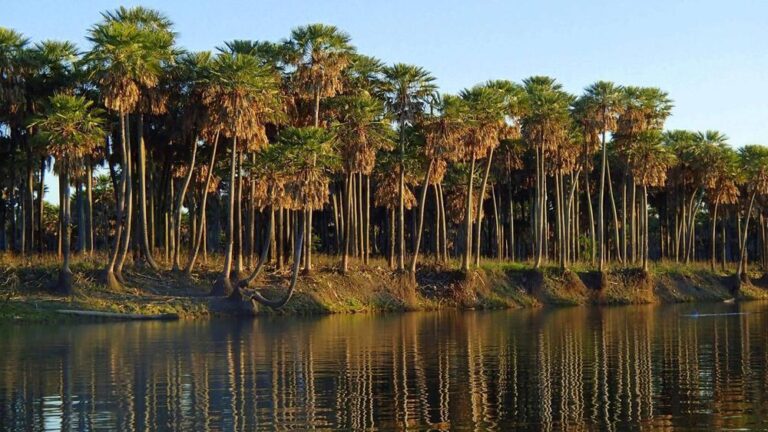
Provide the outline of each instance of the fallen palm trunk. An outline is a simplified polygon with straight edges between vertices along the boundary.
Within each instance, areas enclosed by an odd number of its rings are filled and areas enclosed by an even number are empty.
[[[117,313],[97,311],[81,310],[57,310],[58,313],[69,315],[81,316],[99,318],[105,318],[119,320],[178,320],[179,316],[174,313],[169,313],[149,315],[126,313]]]

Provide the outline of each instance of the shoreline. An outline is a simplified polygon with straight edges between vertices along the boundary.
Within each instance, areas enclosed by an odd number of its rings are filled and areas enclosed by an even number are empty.
[[[111,290],[99,281],[100,268],[96,259],[83,259],[74,264],[75,294],[69,297],[58,296],[48,293],[46,284],[55,282],[56,267],[39,262],[0,269],[7,282],[0,286],[0,322],[63,322],[108,321],[114,319],[60,314],[59,309],[142,315],[175,315],[182,319],[202,319],[214,317],[285,316],[351,313],[422,311],[445,309],[508,309],[588,305],[615,305],[739,301],[768,299],[768,278],[756,273],[751,283],[744,284],[737,290],[735,276],[711,270],[701,262],[692,264],[656,263],[647,274],[636,268],[611,268],[603,275],[579,264],[564,272],[557,267],[547,266],[535,271],[529,264],[489,261],[466,276],[452,266],[423,265],[417,273],[415,285],[409,275],[396,273],[376,263],[341,274],[330,260],[312,273],[301,277],[294,296],[285,307],[276,311],[246,302],[236,302],[220,297],[208,297],[207,292],[216,276],[215,265],[207,266],[190,278],[170,272],[153,273],[144,268],[129,268],[125,273],[128,284],[118,290]],[[277,296],[282,291],[277,286],[286,282],[287,272],[273,272],[257,281],[255,288],[272,286],[261,291],[267,296]]]

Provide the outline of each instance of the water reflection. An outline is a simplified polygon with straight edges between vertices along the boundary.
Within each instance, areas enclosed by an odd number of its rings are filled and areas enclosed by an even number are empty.
[[[768,340],[768,305],[755,303],[740,305],[713,305],[701,308],[700,313],[747,312],[743,315],[687,317],[693,306],[541,310],[480,313],[415,313],[399,315],[335,316],[309,319],[277,318],[245,322],[141,323],[66,326],[0,327],[0,430],[194,430],[198,431],[299,429],[460,430],[652,430],[767,428]]]

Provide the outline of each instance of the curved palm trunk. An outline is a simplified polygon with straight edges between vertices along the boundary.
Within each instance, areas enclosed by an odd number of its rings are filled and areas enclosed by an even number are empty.
[[[114,288],[120,285],[115,273],[115,269],[120,255],[122,237],[125,223],[124,217],[125,197],[127,182],[126,173],[128,145],[127,140],[127,129],[126,120],[127,114],[119,114],[120,120],[121,162],[123,166],[123,171],[120,177],[120,184],[119,191],[115,187],[117,196],[116,221],[116,231],[114,239],[114,246],[109,259],[106,272],[106,277],[107,285]]]
[[[266,298],[257,291],[250,292],[250,300],[274,309],[278,309],[285,305],[291,298],[295,290],[297,283],[300,266],[303,247],[304,234],[304,230],[302,229],[303,223],[299,222],[297,225],[298,234],[294,236],[296,239],[294,249],[294,260],[290,284],[286,292],[281,298],[274,300]]]
[[[613,189],[612,185],[610,169],[610,165],[611,164],[607,163],[607,172],[609,191],[609,195],[611,202],[613,219],[614,223],[614,235],[616,251],[617,258],[619,263],[623,263],[623,259],[621,251],[621,247],[619,229],[619,222]]]
[[[598,255],[598,269],[601,273],[604,269],[605,260],[604,253],[605,246],[604,239],[605,222],[604,217],[605,185],[606,177],[607,158],[606,135],[605,127],[602,132],[602,140],[601,144],[602,148],[601,157],[601,166],[598,211],[598,245],[597,249]]]
[[[235,199],[236,188],[235,177],[237,158],[237,137],[235,132],[233,139],[230,161],[229,193],[227,205],[227,225],[226,229],[227,235],[227,239],[224,264],[222,272],[212,289],[209,295],[214,296],[229,295],[232,290],[232,285],[230,279],[233,261],[234,241],[234,221]]]
[[[178,271],[180,267],[179,259],[180,255],[181,237],[181,211],[183,204],[195,167],[197,147],[197,137],[194,137],[192,144],[192,153],[189,168],[181,189],[178,194],[175,208],[174,217],[176,222],[174,227],[176,231],[175,239],[175,247],[173,248],[172,267],[174,271]],[[190,221],[194,216],[190,213]]]
[[[462,261],[462,270],[466,272],[470,269],[470,264],[472,256],[472,208],[473,204],[472,195],[474,184],[473,182],[476,159],[473,153],[470,167],[467,192],[467,196],[465,202],[465,252]]]
[[[200,206],[200,225],[197,231],[197,239],[194,240],[193,249],[188,262],[184,269],[185,273],[189,275],[193,270],[199,251],[200,247],[206,233],[206,217],[205,219],[208,193],[215,164],[217,149],[219,138],[219,132],[217,131],[214,138],[214,143],[205,183],[202,193],[202,198]]]
[[[133,188],[132,160],[130,140],[130,126],[129,121],[130,117],[126,114],[126,135],[127,139],[125,149],[125,188],[124,195],[125,205],[123,235],[121,241],[120,253],[115,270],[116,275],[118,280],[123,281],[122,270],[129,249],[132,230],[133,214],[133,196],[132,192]]]
[[[275,216],[274,207],[270,206],[270,215],[264,241],[262,244],[262,249],[256,266],[252,272],[248,277],[243,279],[238,282],[238,286],[242,288],[246,287],[259,275],[268,259],[269,251],[274,235],[274,228]]]
[[[481,187],[480,194],[477,205],[477,220],[475,228],[474,244],[473,245],[475,248],[474,263],[475,267],[480,265],[481,243],[481,231],[483,216],[483,204],[491,166],[492,162],[494,149],[491,147],[488,157]]]
[[[419,219],[413,256],[410,265],[410,274],[415,275],[419,251],[422,238],[424,221],[426,199],[429,182],[434,163],[434,160],[431,159],[425,177],[421,192],[419,204]]]
[[[149,243],[149,228],[147,222],[147,208],[146,185],[146,151],[144,138],[143,115],[139,113],[137,121],[138,145],[139,197],[140,228],[141,238],[141,247],[147,264],[155,271],[159,270],[159,266],[155,261],[152,255],[152,250]]]

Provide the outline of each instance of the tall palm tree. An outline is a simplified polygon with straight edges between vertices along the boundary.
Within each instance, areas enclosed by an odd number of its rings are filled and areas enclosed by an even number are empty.
[[[312,125],[317,128],[321,126],[320,110],[323,99],[334,96],[342,90],[344,82],[344,70],[349,64],[355,49],[351,44],[349,35],[334,26],[319,24],[311,24],[293,29],[289,38],[284,42],[287,63],[291,65],[293,69],[290,79],[302,103],[311,103]],[[312,209],[305,217],[307,236],[305,256],[305,271],[312,271]]]
[[[337,97],[333,104],[333,110],[337,112],[337,120],[334,124],[334,130],[343,162],[343,169],[346,175],[346,219],[342,260],[342,271],[347,272],[353,227],[351,222],[353,183],[354,174],[369,176],[372,172],[376,161],[376,155],[379,150],[390,150],[392,146],[389,125],[385,116],[381,102],[365,93],[357,95]],[[358,181],[358,186],[362,187],[362,181]]]
[[[570,129],[570,118],[568,109],[572,101],[572,96],[565,92],[560,84],[552,78],[544,76],[533,76],[523,81],[526,94],[524,112],[522,120],[522,132],[524,140],[535,150],[536,178],[534,213],[534,230],[533,234],[535,258],[534,262],[535,268],[539,268],[545,255],[545,238],[547,228],[545,222],[547,194],[547,167],[546,160],[548,156],[557,153],[559,147],[568,140]]]
[[[39,137],[46,143],[47,149],[54,157],[56,162],[54,167],[58,174],[63,198],[60,203],[63,229],[63,236],[62,247],[64,254],[64,259],[60,273],[57,287],[58,291],[64,294],[70,294],[72,290],[72,273],[70,267],[70,260],[69,231],[70,227],[69,182],[68,173],[82,162],[83,158],[91,154],[96,146],[100,145],[104,136],[103,123],[100,110],[93,108],[93,102],[87,100],[83,97],[63,94],[51,96],[49,104],[41,115],[37,116],[29,125],[39,130]]]
[[[768,147],[757,145],[748,145],[741,148],[739,151],[741,162],[741,167],[746,179],[746,188],[749,197],[742,236],[739,258],[739,264],[737,270],[737,279],[740,283],[748,281],[747,268],[747,259],[746,255],[749,232],[749,225],[755,200],[758,195],[763,196],[768,194]]]
[[[607,81],[599,81],[585,88],[585,93],[582,97],[582,104],[584,116],[591,124],[592,129],[600,135],[601,149],[601,164],[598,203],[598,271],[604,271],[606,249],[605,234],[605,220],[604,215],[606,176],[608,166],[607,151],[607,133],[614,131],[621,104],[621,87]],[[617,232],[616,238],[618,242],[618,218],[614,215],[614,225]],[[618,257],[621,261],[620,251]],[[610,177],[606,181],[611,182]]]
[[[404,270],[405,248],[405,176],[404,162],[407,144],[407,128],[412,126],[417,119],[423,112],[436,91],[435,78],[423,68],[406,64],[398,63],[391,66],[386,67],[384,71],[384,83],[383,87],[387,108],[397,123],[399,134],[400,157],[398,189],[399,199],[397,223],[399,246],[397,256],[397,269],[400,271]]]
[[[648,187],[656,187],[665,185],[669,167],[674,163],[675,157],[668,147],[664,145],[662,133],[656,129],[650,129],[637,135],[635,142],[627,154],[631,156],[630,169],[635,182],[643,188],[643,197],[642,201],[643,213],[643,219],[641,224],[643,228],[642,257],[642,268],[646,273],[648,270],[649,241],[648,200]]]
[[[166,72],[164,67],[174,61],[176,52],[174,47],[175,39],[175,34],[172,30],[172,22],[164,15],[158,11],[138,6],[130,8],[121,7],[114,11],[105,13],[106,20],[133,26],[144,35],[144,56],[153,64],[153,68],[156,72],[156,81],[159,81]],[[149,86],[142,86],[140,89],[136,115],[138,141],[137,160],[139,195],[139,224],[140,244],[147,263],[155,270],[160,269],[154,260],[148,237],[146,182],[146,149],[144,137],[144,114],[161,114],[165,112],[165,96],[157,82]]]
[[[129,116],[138,109],[143,89],[152,89],[158,85],[163,63],[158,56],[158,46],[167,44],[166,34],[150,30],[138,25],[131,17],[129,11],[122,8],[115,12],[103,14],[104,20],[90,29],[88,39],[94,46],[85,56],[84,60],[90,72],[91,77],[99,87],[101,96],[107,109],[114,111],[119,116],[120,130],[119,152],[121,159],[121,173],[117,204],[117,229],[114,246],[106,270],[107,283],[112,286],[119,285],[118,279],[122,279],[121,270],[129,246],[132,221],[132,164],[128,128]]]
[[[210,73],[211,81],[205,90],[203,100],[210,107],[212,120],[219,125],[223,135],[231,139],[230,172],[227,211],[227,242],[224,267],[212,290],[210,295],[221,295],[228,294],[233,290],[230,280],[233,258],[234,232],[234,214],[236,189],[235,178],[239,148],[238,143],[257,149],[268,145],[264,126],[269,121],[277,121],[281,117],[282,107],[279,89],[279,77],[274,69],[266,66],[252,55],[228,53],[224,52],[217,55],[212,64]]]
[[[78,49],[73,43],[66,41],[44,40],[34,45],[29,51],[29,60],[33,71],[28,81],[29,109],[31,114],[39,113],[51,95],[60,92],[71,91],[81,72],[77,65],[79,58]],[[44,183],[45,171],[50,164],[47,153],[31,148],[30,163],[33,155],[39,160],[38,203],[38,227],[39,253],[43,251],[43,211]],[[32,179],[28,176],[28,181],[30,205],[32,205],[31,196]],[[87,196],[91,196],[91,182],[87,182],[88,188]],[[92,232],[92,221],[89,220],[89,232]],[[89,209],[92,204],[90,199],[88,203]],[[30,130],[30,134],[34,134],[34,130]],[[28,174],[31,174],[31,166]]]
[[[740,181],[741,172],[738,153],[723,141],[712,148],[707,158],[709,167],[706,177],[706,188],[710,203],[713,208],[711,212],[711,243],[710,266],[711,271],[715,272],[716,256],[716,229],[719,206],[724,205],[730,205],[738,203],[739,193],[738,185]]]

